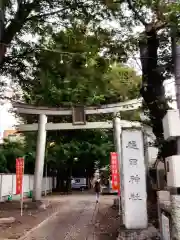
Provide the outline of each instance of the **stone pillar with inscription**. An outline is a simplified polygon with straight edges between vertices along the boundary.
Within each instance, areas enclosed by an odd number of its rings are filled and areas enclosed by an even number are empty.
[[[146,173],[144,157],[144,146],[142,128],[137,129],[131,128],[126,129],[122,129],[122,164],[123,186],[123,196],[124,224],[127,229],[142,229],[147,228],[148,224],[147,211],[147,203],[146,180]]]

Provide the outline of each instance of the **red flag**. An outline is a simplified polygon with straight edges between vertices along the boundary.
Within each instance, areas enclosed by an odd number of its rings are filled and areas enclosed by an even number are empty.
[[[24,170],[24,159],[22,158],[17,158],[16,161],[16,194],[21,194],[22,192],[22,185]]]
[[[112,189],[114,190],[118,190],[119,195],[120,193],[120,173],[119,175],[120,170],[119,172],[118,156],[116,152],[112,152],[110,153],[111,157],[111,165],[112,181]]]

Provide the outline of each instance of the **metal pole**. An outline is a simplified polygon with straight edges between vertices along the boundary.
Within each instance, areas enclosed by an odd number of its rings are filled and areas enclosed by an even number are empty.
[[[176,94],[177,106],[180,112],[180,44],[178,36],[177,38],[178,26],[176,25],[175,24],[172,28],[172,35],[173,33],[172,40],[172,50],[174,54],[173,59],[174,57],[174,68],[175,76]],[[177,188],[173,188],[175,189],[171,189],[170,194],[171,192],[171,205],[172,209],[171,213],[172,221],[172,239],[176,240],[180,240],[180,195],[178,190],[177,192]],[[178,137],[177,140],[177,155],[180,155],[180,137]]]
[[[121,123],[120,118],[115,115],[115,112],[114,115],[114,130],[115,144],[116,150],[118,157],[119,168],[119,172],[120,176],[122,175],[120,174],[121,168]],[[121,212],[121,204],[120,199],[121,201],[120,197],[120,193],[119,196],[119,216]]]
[[[24,175],[25,161],[25,156],[23,159],[23,165],[22,169],[23,167],[22,174],[22,179],[21,194],[21,216],[23,216],[23,209],[24,195]]]
[[[43,177],[44,161],[45,152],[46,138],[46,127],[47,119],[46,115],[43,114],[39,116],[38,131],[37,143],[36,158],[35,168],[34,181],[34,185],[33,200],[37,201],[40,200],[41,200],[42,190],[42,181]]]

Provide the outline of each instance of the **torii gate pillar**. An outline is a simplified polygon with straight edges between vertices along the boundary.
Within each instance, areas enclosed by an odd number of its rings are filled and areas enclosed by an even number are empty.
[[[119,173],[121,177],[121,130],[122,132],[121,127],[121,121],[119,116],[118,118],[114,112],[113,128],[114,132],[114,137],[115,149],[117,153],[118,158],[119,170],[120,170]],[[119,198],[119,215],[121,211],[120,195]],[[121,180],[120,182],[120,187],[121,185]],[[120,188],[121,190],[121,187]]]
[[[42,184],[44,165],[45,150],[46,142],[46,130],[47,116],[43,114],[40,114],[39,116],[38,129],[37,146],[36,155],[35,168],[34,183],[33,196],[33,200],[38,201],[42,200],[41,199]]]
[[[116,152],[118,153],[118,157],[119,165],[120,163],[121,158],[120,160],[121,152],[121,121],[119,117],[115,117],[113,123],[114,134],[115,142]]]

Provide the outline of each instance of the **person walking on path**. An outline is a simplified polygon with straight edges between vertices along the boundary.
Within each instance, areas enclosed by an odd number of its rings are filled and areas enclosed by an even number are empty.
[[[94,188],[96,195],[96,203],[100,202],[99,201],[100,189],[100,179],[99,179],[95,181]]]

